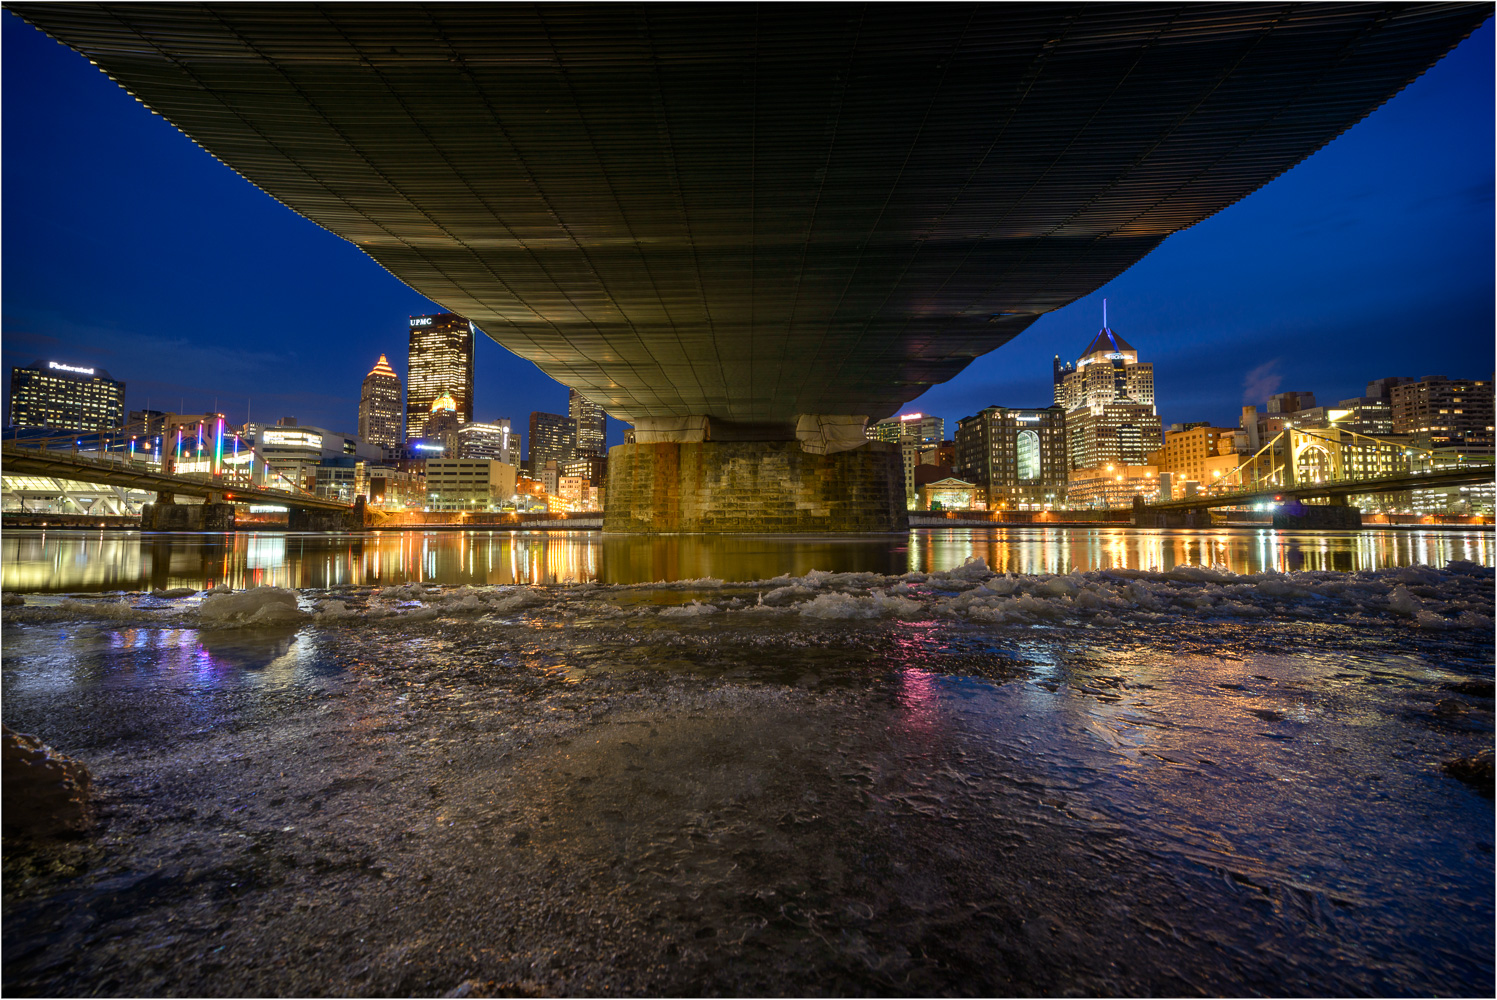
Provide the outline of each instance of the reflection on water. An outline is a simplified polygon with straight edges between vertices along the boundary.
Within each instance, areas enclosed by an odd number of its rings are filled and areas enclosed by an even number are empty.
[[[915,530],[906,535],[814,536],[613,535],[596,532],[419,532],[337,535],[262,532],[229,534],[123,533],[9,530],[0,539],[0,585],[7,591],[100,591],[266,585],[297,588],[380,585],[419,581],[447,584],[637,583],[705,578],[744,581],[819,570],[894,573],[949,570],[978,555],[999,573],[1059,573],[1114,568],[1166,571],[1178,566],[1216,566],[1238,573],[1311,570],[1358,571],[1419,564],[1440,566],[1453,559],[1494,565],[1493,533],[1484,531],[1372,530],[1341,532],[1280,532],[1267,529],[1139,529],[1123,526],[1090,527],[985,527]]]

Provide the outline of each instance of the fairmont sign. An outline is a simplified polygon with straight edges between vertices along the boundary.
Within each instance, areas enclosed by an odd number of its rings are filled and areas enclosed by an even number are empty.
[[[52,361],[48,363],[48,368],[51,369],[74,373],[88,375],[95,375],[95,368],[78,367]]]

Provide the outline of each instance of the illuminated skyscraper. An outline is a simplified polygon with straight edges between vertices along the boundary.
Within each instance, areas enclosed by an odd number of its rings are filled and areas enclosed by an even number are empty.
[[[358,418],[358,436],[366,442],[376,444],[392,451],[399,447],[401,440],[401,388],[398,376],[388,363],[385,355],[381,354],[376,365],[363,381]]]
[[[472,422],[459,429],[458,436],[460,457],[470,459],[484,459],[498,461],[518,467],[521,449],[519,434],[513,433],[508,418],[486,423]]]
[[[1065,412],[1059,407],[1020,409],[992,406],[959,421],[955,437],[954,474],[962,480],[986,486],[990,507],[1035,510],[1065,505],[1068,477],[1065,459]]]
[[[41,427],[63,430],[94,431],[118,430],[124,423],[124,383],[113,379],[103,369],[71,365],[55,361],[38,361],[28,367],[12,367],[11,372],[11,393],[9,425],[16,428]]]
[[[581,456],[601,456],[605,454],[606,418],[602,407],[588,400],[572,388],[569,392],[569,417],[575,422],[576,428],[575,454]]]
[[[530,434],[528,460],[532,476],[539,477],[549,461],[555,461],[559,469],[573,458],[576,452],[576,424],[571,418],[560,415],[533,411],[530,416]]]
[[[1067,464],[1071,470],[1092,468],[1112,463],[1143,465],[1147,454],[1162,447],[1162,427],[1154,403],[1154,384],[1152,364],[1138,362],[1138,351],[1107,327],[1105,302],[1102,328],[1084,352],[1071,372],[1057,367],[1056,403],[1065,409]]]
[[[474,376],[474,330],[469,321],[457,315],[445,313],[410,317],[409,359],[406,404],[405,438],[408,442],[420,437],[435,402],[445,394],[450,394],[457,405],[454,412],[459,423],[464,424],[472,420]]]

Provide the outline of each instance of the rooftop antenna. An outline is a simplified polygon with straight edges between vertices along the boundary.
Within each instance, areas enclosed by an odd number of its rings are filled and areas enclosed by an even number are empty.
[[[1103,305],[1103,329],[1107,330],[1107,300],[1104,296]]]

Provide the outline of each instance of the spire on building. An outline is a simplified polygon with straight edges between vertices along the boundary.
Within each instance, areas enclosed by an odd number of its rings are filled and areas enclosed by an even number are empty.
[[[1110,328],[1107,321],[1107,299],[1103,299],[1103,323],[1101,329],[1093,340],[1082,353],[1077,367],[1083,367],[1092,362],[1107,360],[1113,360],[1115,355],[1133,355],[1128,361],[1137,362],[1137,351],[1127,341],[1117,336]]]

